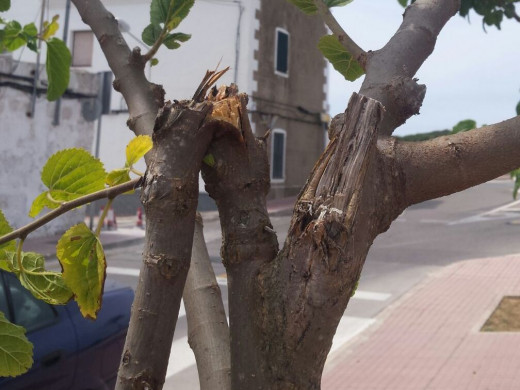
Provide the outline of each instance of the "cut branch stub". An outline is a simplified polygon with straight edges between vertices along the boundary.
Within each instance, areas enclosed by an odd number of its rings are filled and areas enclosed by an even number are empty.
[[[321,206],[326,207],[339,213],[345,212],[345,223],[351,228],[359,203],[359,197],[368,166],[375,148],[377,136],[377,128],[382,119],[383,107],[375,100],[354,94],[350,100],[341,128],[337,130],[335,136],[316,165],[309,181],[304,189],[300,200],[306,202],[311,201],[315,210]]]

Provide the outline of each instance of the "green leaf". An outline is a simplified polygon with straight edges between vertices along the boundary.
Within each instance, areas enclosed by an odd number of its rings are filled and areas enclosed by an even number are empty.
[[[344,76],[346,80],[353,81],[360,77],[364,74],[364,71],[360,65],[344,47],[334,35],[328,35],[321,38],[318,44],[318,47],[322,53],[331,63],[336,70]]]
[[[10,0],[0,0],[0,12],[4,12],[10,9],[11,4]]]
[[[55,208],[59,205],[48,199],[48,195],[58,202],[66,202],[97,191],[104,189],[106,173],[101,162],[85,150],[77,148],[61,150],[49,158],[42,171],[41,180],[50,190],[39,195],[33,202],[29,216],[33,217],[39,213],[44,207]]]
[[[174,18],[178,18],[183,19],[188,15],[190,10],[194,3],[194,0],[152,0],[150,8],[150,22],[153,24],[158,24],[162,23],[166,24]]]
[[[406,7],[408,4],[408,0],[398,0],[399,4],[403,7]]]
[[[160,37],[162,32],[162,28],[157,24],[150,24],[143,30],[142,35],[142,39],[145,44],[152,46]]]
[[[62,40],[56,38],[52,38],[47,41],[47,53],[46,68],[48,76],[48,82],[47,99],[50,101],[57,100],[66,90],[69,83],[70,72],[71,56],[70,51]]]
[[[213,167],[216,163],[213,155],[210,153],[211,154],[207,154],[203,159],[203,162],[207,165],[211,167]]]
[[[516,114],[519,115],[520,115],[520,101],[519,101],[516,107]]]
[[[16,245],[14,240],[5,243],[0,245],[0,268],[5,270],[10,271],[10,269],[6,262],[7,256],[6,252],[14,252],[16,249]],[[0,209],[0,237],[10,233],[12,229],[4,215]]]
[[[3,37],[3,44],[8,51],[12,51],[16,50],[26,44],[26,40],[22,34],[23,29],[19,22],[15,21],[10,21],[5,25]]]
[[[171,34],[170,34],[164,39],[163,44],[169,49],[176,49],[180,47],[179,41],[180,42],[184,42],[188,41],[191,37],[191,35],[190,34],[178,33],[173,33]]]
[[[41,254],[30,252],[22,252],[21,259],[23,270],[20,269],[15,258],[16,253],[10,253],[11,257],[10,261],[13,267],[13,271],[18,277],[22,285],[33,294],[36,298],[53,305],[66,304],[72,297],[72,292],[66,285],[62,274],[57,272],[46,271],[44,266],[45,260]]]
[[[154,66],[158,65],[159,61],[157,58],[152,58],[150,61],[150,66]]]
[[[49,192],[44,192],[37,196],[34,200],[29,211],[28,215],[32,218],[36,217],[42,210],[46,207],[50,209],[54,209],[60,206],[60,203],[54,202],[48,198]]]
[[[114,186],[117,185],[122,184],[131,180],[130,176],[129,175],[129,168],[121,168],[123,169],[118,169],[114,170],[109,173],[108,174],[106,178],[106,184],[110,186]]]
[[[126,148],[126,167],[131,167],[144,156],[147,152],[151,150],[153,146],[153,143],[151,137],[147,135],[141,135],[132,139],[129,143]]]
[[[102,297],[104,285],[106,266],[105,257],[100,241],[83,222],[70,228],[59,240],[57,246],[57,256],[63,268],[63,276],[66,283],[71,289],[75,299],[84,317],[95,319],[101,306]]]
[[[45,21],[44,24],[44,29],[42,33],[42,39],[45,41],[49,40],[57,31],[59,28],[58,20],[60,15],[56,15],[52,18],[51,22]]]
[[[303,12],[308,15],[310,15],[315,14],[318,10],[313,1],[314,0],[287,0],[291,3],[297,7]]]
[[[465,120],[463,120],[459,122],[453,127],[452,132],[454,134],[456,133],[468,131],[473,129],[476,128],[476,121],[469,119]]]
[[[8,321],[5,316],[4,313],[0,312],[0,360],[3,364],[0,364],[0,376],[5,377],[9,376],[13,377],[27,372],[33,363],[33,346],[26,337],[24,328]]]
[[[25,25],[23,28],[23,32],[28,35],[31,36],[36,36],[38,33],[36,25],[33,23],[32,23]]]
[[[344,6],[352,2],[354,0],[325,0],[325,3],[329,8],[332,7]]]
[[[316,14],[318,10],[313,0],[287,0],[291,3],[299,8],[303,12],[308,15]],[[354,0],[323,0],[323,1],[327,7],[332,8],[330,7],[344,6],[352,2]]]

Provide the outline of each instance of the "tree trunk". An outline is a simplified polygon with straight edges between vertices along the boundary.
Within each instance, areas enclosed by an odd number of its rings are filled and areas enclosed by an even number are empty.
[[[212,138],[211,128],[202,126],[212,106],[205,103],[190,107],[186,104],[175,103],[165,105],[157,117],[153,135],[154,146],[151,152],[152,156],[146,174],[141,199],[146,211],[147,218],[145,242],[142,265],[117,383],[116,390],[154,390],[162,388],[168,364],[169,356],[182,295],[190,263],[196,209],[198,198],[198,174],[202,159]]]
[[[184,301],[187,315],[188,331],[188,341],[195,355],[201,390],[230,390],[231,384],[230,339],[228,326],[220,289],[215,276],[204,240],[202,218],[197,213],[191,263],[184,290]]]

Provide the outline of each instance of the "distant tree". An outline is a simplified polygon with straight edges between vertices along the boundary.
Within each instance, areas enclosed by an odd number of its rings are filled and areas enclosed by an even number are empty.
[[[96,197],[112,198],[118,193],[140,185],[147,221],[143,262],[116,389],[161,389],[163,384],[180,303],[184,291],[193,350],[194,348],[203,389],[317,389],[336,328],[356,288],[370,245],[407,207],[479,184],[520,167],[520,117],[419,143],[404,142],[391,136],[394,130],[419,111],[427,89],[413,77],[434,49],[437,35],[454,14],[467,15],[471,7],[484,16],[484,24],[499,27],[503,17],[517,19],[513,1],[462,1],[450,0],[418,0],[406,7],[401,26],[382,49],[366,52],[353,41],[332,16],[329,7],[346,5],[351,0],[289,0],[304,12],[321,16],[333,33],[319,41],[319,48],[349,81],[366,74],[360,90],[351,97],[345,112],[333,118],[329,131],[330,142],[297,199],[286,241],[280,251],[266,208],[266,196],[269,190],[269,171],[264,138],[254,138],[247,116],[247,97],[234,86],[211,88],[223,72],[209,72],[190,100],[164,102],[164,90],[145,78],[144,65],[153,60],[160,45],[175,49],[187,36],[172,32],[189,11],[195,0],[152,0],[150,23],[142,37],[153,46],[146,54],[127,46],[113,17],[98,0],[73,0],[83,20],[92,28],[115,75],[114,88],[123,94],[129,108],[129,127],[138,135],[150,135],[154,146],[146,156],[147,170],[143,178],[128,181],[133,162],[146,148],[133,148],[121,173],[94,175],[95,186],[69,196],[51,175],[42,177],[50,189],[37,201],[37,208],[50,207],[60,212]],[[58,255],[64,267],[64,275],[46,274],[36,255],[21,252],[23,240],[31,229],[12,232],[4,218],[0,223],[0,266],[27,281],[46,276],[60,280],[61,301],[75,295],[86,315],[96,316],[98,293],[81,303],[86,294],[65,276],[72,271],[76,280],[93,274],[98,281],[103,275],[103,255],[96,235],[80,224],[67,232],[58,243]],[[222,258],[228,274],[230,327],[228,331],[216,282],[210,266],[189,277],[198,191],[198,173],[202,170],[208,192],[217,202],[223,235]],[[191,270],[200,270],[198,264],[205,247],[197,234]],[[52,173],[61,162],[60,155],[51,157],[48,168]],[[9,0],[0,0],[0,10],[9,9]],[[105,190],[98,180],[101,176],[111,187]],[[11,37],[5,28],[0,38]],[[76,263],[87,268],[82,275]],[[20,238],[17,252],[13,239]]]

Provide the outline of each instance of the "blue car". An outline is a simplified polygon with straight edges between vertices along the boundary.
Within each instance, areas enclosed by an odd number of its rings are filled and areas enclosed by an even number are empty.
[[[10,321],[22,326],[27,330],[27,336],[34,346],[34,365],[27,373],[15,378],[0,378],[0,390],[106,390],[115,388],[117,373],[129,322],[131,305],[134,297],[133,290],[110,281],[106,281],[103,304],[96,321],[88,320],[82,317],[75,302],[71,302],[63,306],[53,306],[34,298],[30,292],[23,288],[14,275],[0,271],[0,309]]]

